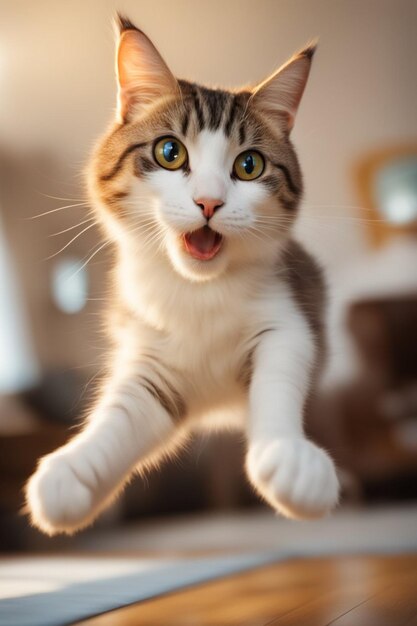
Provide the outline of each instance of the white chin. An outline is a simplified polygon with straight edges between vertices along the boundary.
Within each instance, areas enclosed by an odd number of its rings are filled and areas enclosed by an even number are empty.
[[[227,269],[227,258],[224,250],[220,249],[216,256],[209,260],[199,260],[191,256],[182,246],[180,242],[174,241],[170,238],[167,242],[167,248],[169,257],[176,271],[186,279],[198,282],[213,280],[222,274]]]

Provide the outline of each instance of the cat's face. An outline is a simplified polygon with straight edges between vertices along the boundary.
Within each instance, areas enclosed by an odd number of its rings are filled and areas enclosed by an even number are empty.
[[[93,190],[102,210],[101,214],[111,235],[122,244],[128,237],[139,255],[165,255],[182,276],[197,281],[212,279],[233,268],[277,256],[281,243],[288,235],[301,194],[301,178],[297,159],[288,135],[309,71],[312,48],[306,49],[263,84],[251,91],[232,92],[208,89],[188,82],[175,79],[147,37],[126,21],[122,21],[118,55],[119,101],[119,122],[99,148],[92,170]]]

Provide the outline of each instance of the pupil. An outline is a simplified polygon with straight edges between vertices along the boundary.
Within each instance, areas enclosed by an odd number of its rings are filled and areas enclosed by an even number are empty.
[[[168,141],[164,144],[163,149],[163,153],[164,157],[167,162],[172,162],[178,157],[179,153],[179,147],[177,143],[172,141]]]
[[[248,155],[245,159],[244,163],[244,167],[245,171],[248,175],[252,173],[254,171],[255,165],[255,161],[253,156],[252,155]]]

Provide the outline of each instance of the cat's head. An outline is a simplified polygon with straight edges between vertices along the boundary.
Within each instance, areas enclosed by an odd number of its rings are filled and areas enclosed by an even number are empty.
[[[311,45],[294,56],[274,74],[253,88],[232,91],[208,88],[186,81],[176,79],[148,37],[124,18],[119,18],[119,34],[117,56],[118,100],[117,121],[99,146],[90,169],[90,185],[99,214],[111,236],[122,246],[132,242],[137,255],[164,255],[181,275],[194,281],[212,279],[229,270],[276,257],[291,228],[302,191],[302,181],[296,154],[288,137],[306,84],[315,47]]]

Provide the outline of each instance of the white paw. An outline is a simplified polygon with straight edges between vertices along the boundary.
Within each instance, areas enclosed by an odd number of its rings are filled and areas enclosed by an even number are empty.
[[[89,523],[94,508],[93,493],[89,486],[83,482],[74,470],[74,462],[68,454],[56,453],[42,459],[37,470],[28,482],[26,489],[26,497],[31,516],[32,523],[41,530],[50,535],[61,533],[71,533]]]
[[[303,439],[276,439],[271,441],[258,442],[251,445],[247,459],[247,469],[249,477],[262,496],[276,509],[285,516],[298,519],[311,519],[325,515],[337,504],[339,492],[339,485],[334,465],[327,453],[307,440]]]

